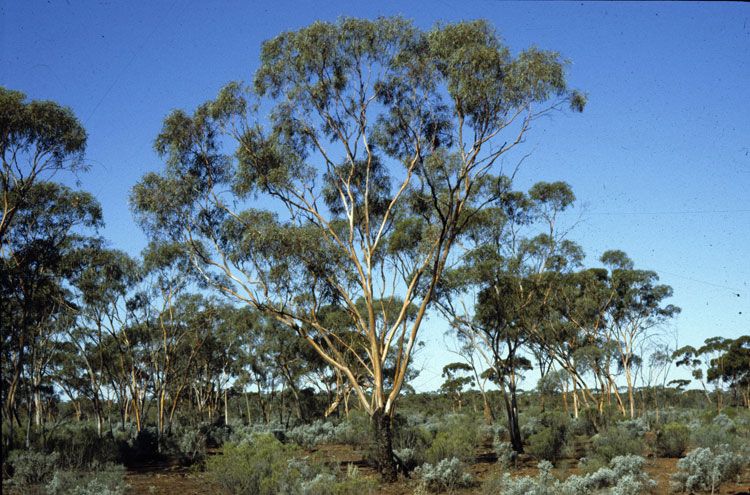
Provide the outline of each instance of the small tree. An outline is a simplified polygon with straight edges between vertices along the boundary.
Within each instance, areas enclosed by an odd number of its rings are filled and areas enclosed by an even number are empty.
[[[459,362],[447,364],[443,367],[442,376],[445,380],[439,389],[443,392],[454,399],[454,410],[456,406],[459,411],[462,409],[464,388],[474,386],[475,382],[473,376],[464,376],[460,373],[472,372],[472,368],[469,364]]]
[[[318,22],[294,32],[286,32],[264,43],[253,92],[234,82],[222,90],[217,99],[200,106],[192,115],[178,110],[167,117],[155,148],[166,161],[164,174],[147,174],[133,190],[132,204],[147,232],[188,245],[191,259],[209,285],[263,311],[302,337],[326,362],[344,375],[373,423],[379,469],[385,481],[397,478],[390,426],[398,396],[402,390],[422,322],[453,247],[472,218],[496,193],[498,159],[520,144],[534,119],[566,103],[581,111],[585,98],[567,88],[559,54],[531,48],[513,57],[489,25],[482,21],[440,25],[425,33],[399,17],[371,21],[347,18],[335,23]],[[360,338],[354,341],[343,340],[321,320],[321,309],[333,305],[343,308]],[[347,362],[354,356],[369,378],[361,381]],[[400,310],[390,314],[380,302],[398,303]],[[271,108],[268,117],[259,116],[259,108]],[[260,208],[248,207],[252,198]]]

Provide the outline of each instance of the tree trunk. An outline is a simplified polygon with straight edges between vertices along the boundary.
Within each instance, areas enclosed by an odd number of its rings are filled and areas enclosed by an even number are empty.
[[[494,422],[494,414],[490,404],[485,394],[483,394],[483,414],[486,425],[492,425]]]
[[[373,430],[373,439],[375,444],[376,460],[377,468],[383,482],[391,483],[397,481],[397,466],[393,451],[391,424],[391,419],[389,415],[385,414],[382,408],[378,408],[373,414],[371,419]]]
[[[523,447],[523,442],[519,425],[518,417],[517,396],[516,392],[515,381],[512,379],[508,386],[508,391],[506,392],[503,386],[503,394],[508,420],[508,430],[510,438],[510,441],[514,451],[520,454],[524,452]]]
[[[228,390],[226,387],[224,390],[224,424],[227,425],[229,424],[229,420],[228,399]]]

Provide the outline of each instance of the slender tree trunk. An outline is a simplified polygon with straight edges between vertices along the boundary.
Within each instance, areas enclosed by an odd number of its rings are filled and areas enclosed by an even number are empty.
[[[224,424],[227,425],[229,424],[229,420],[228,399],[228,389],[224,388]]]
[[[483,416],[486,424],[491,426],[494,422],[494,413],[489,402],[487,398],[486,393],[482,392],[483,404]]]
[[[505,405],[508,422],[508,429],[510,438],[510,442],[515,452],[519,453],[523,453],[523,442],[518,419],[517,394],[516,388],[515,373],[510,373],[506,389],[505,379],[501,382],[501,388]]]

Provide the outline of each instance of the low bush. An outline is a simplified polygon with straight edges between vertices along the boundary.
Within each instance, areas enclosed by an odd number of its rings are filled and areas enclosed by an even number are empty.
[[[473,458],[477,444],[477,427],[456,423],[446,425],[445,429],[438,431],[437,435],[430,445],[425,451],[425,460],[429,463],[435,464],[445,459],[456,458],[462,461],[467,461]]]
[[[333,473],[327,472],[319,473],[311,480],[302,483],[300,491],[302,495],[367,495],[374,494],[378,484],[374,480],[361,477],[356,467],[350,464],[347,469],[347,473],[343,477],[337,476]]]
[[[178,458],[183,464],[190,465],[201,461],[205,458],[208,440],[206,434],[198,428],[184,427],[176,430],[171,437],[168,446],[170,453]]]
[[[583,476],[573,475],[563,481],[559,481],[551,474],[552,464],[547,461],[540,462],[538,466],[539,472],[536,477],[512,477],[509,473],[505,473],[500,477],[494,477],[483,484],[482,492],[487,495],[494,495],[498,493],[505,495],[591,495],[609,489],[609,493],[616,495],[635,495],[647,493],[655,487],[655,482],[647,477],[643,469],[646,460],[639,456],[621,456],[612,460],[608,467],[604,467],[593,473]]]
[[[128,465],[157,459],[160,457],[159,450],[159,441],[158,432],[155,427],[146,426],[139,432],[135,433],[135,435],[128,440],[127,444],[123,449],[123,461]]]
[[[90,470],[82,471],[76,471],[58,470],[47,485],[46,490],[47,495],[123,495],[128,487],[124,480],[125,470],[124,466],[113,464],[93,465]]]
[[[13,485],[22,488],[49,482],[48,481],[52,478],[60,457],[58,453],[54,452],[50,454],[34,451],[26,451],[16,450],[9,453],[9,463],[11,464],[13,473],[12,479]]]
[[[733,452],[725,445],[712,448],[697,448],[690,452],[677,463],[678,472],[672,475],[671,482],[673,491],[682,492],[714,492],[720,485],[739,476],[748,461],[746,457],[741,454]]]
[[[497,439],[493,442],[493,448],[497,457],[497,461],[500,466],[504,468],[508,468],[514,465],[517,458],[517,453],[513,449],[512,444],[508,442],[504,442]]]
[[[592,451],[589,457],[597,457],[605,462],[609,462],[616,457],[627,455],[642,455],[644,443],[642,437],[637,434],[632,430],[619,426],[614,426],[603,432],[596,435],[592,438]]]
[[[237,445],[229,443],[225,444],[221,454],[209,457],[206,463],[207,473],[230,493],[239,494],[274,495],[278,493],[290,492],[289,487],[298,485],[309,475],[306,464],[295,460],[301,453],[297,446],[283,444],[269,434],[259,434],[251,437],[247,441]]]
[[[665,457],[681,457],[687,449],[690,439],[690,431],[688,427],[682,423],[672,422],[662,427],[657,436],[656,442],[657,450],[660,456]]]
[[[371,442],[372,432],[372,428],[369,416],[363,412],[359,411],[352,411],[348,417],[336,426],[335,431],[336,441],[342,443],[352,445],[358,448],[365,448]]]
[[[46,444],[48,451],[54,451],[60,454],[59,464],[63,469],[80,470],[87,468],[96,462],[105,463],[119,462],[121,455],[122,445],[118,445],[110,432],[106,433],[100,438],[95,427],[92,423],[78,422],[61,425],[52,430],[48,436]]]
[[[320,444],[331,443],[336,437],[336,431],[334,425],[328,421],[317,420],[310,424],[306,424],[300,425],[286,432],[287,437],[299,445],[308,449]]]
[[[470,474],[465,472],[465,468],[460,459],[454,457],[450,459],[443,459],[435,464],[425,463],[414,471],[415,475],[429,491],[440,492],[445,491],[451,494],[458,488],[471,486],[474,481]]]
[[[527,450],[531,455],[540,460],[547,460],[551,462],[556,462],[560,457],[565,442],[567,427],[567,420],[562,415],[554,414],[548,414],[543,416],[541,421],[543,426],[527,438]]]

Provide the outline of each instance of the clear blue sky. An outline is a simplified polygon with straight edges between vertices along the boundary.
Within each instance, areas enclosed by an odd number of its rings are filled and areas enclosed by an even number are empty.
[[[519,174],[517,186],[524,189],[539,180],[568,180],[583,205],[583,221],[571,235],[584,246],[591,263],[607,248],[624,249],[641,268],[655,269],[676,292],[672,302],[684,308],[674,324],[682,344],[697,344],[712,335],[736,337],[750,331],[750,5],[734,3],[514,3],[483,1],[367,2],[278,1],[268,2],[210,2],[22,1],[0,0],[0,85],[26,92],[32,99],[51,99],[73,108],[89,132],[88,159],[93,169],[80,177],[81,187],[97,195],[103,206],[107,226],[103,233],[113,245],[137,255],[147,241],[133,221],[127,203],[130,188],[146,172],[162,168],[151,147],[165,115],[174,108],[191,108],[214,95],[226,81],[252,78],[262,41],[284,30],[296,29],[318,19],[333,20],[342,15],[369,17],[402,14],[426,29],[437,21],[485,18],[491,21],[513,51],[533,45],[559,51],[571,61],[570,82],[589,94],[587,110],[581,115],[558,115],[535,126],[523,149],[532,153]],[[452,359],[443,349],[442,325],[433,318],[422,334],[428,345],[417,361],[426,368],[416,384],[421,390],[439,387],[441,366]]]

